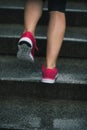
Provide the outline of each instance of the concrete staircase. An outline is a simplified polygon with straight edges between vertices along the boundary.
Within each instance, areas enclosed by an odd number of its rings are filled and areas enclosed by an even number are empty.
[[[43,62],[45,57],[46,43],[46,35],[47,27],[49,19],[47,5],[47,1],[44,5],[43,10],[43,14],[38,24],[36,31],[36,39],[39,47],[39,51],[36,55],[35,60],[35,64],[31,64],[27,62],[20,61],[16,58],[17,48],[17,42],[23,30],[23,21],[24,5],[25,1],[17,0],[0,0],[0,129],[3,130],[45,130],[87,130],[87,0],[69,0],[67,3],[66,11],[67,27],[62,47],[60,53],[59,59],[57,65],[59,69],[59,76],[55,84],[52,85],[48,84],[44,84],[40,82],[41,78],[41,65]]]

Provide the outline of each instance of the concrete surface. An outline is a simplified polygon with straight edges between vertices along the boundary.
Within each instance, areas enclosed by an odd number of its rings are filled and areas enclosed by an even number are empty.
[[[17,97],[11,97],[7,98],[0,97],[0,128],[18,129],[38,130],[87,130],[87,102],[76,101],[58,100],[47,100],[34,97],[25,98],[24,96],[23,98]]]

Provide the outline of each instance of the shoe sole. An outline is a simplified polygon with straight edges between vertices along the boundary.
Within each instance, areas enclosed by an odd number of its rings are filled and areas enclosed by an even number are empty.
[[[24,44],[20,45],[19,43],[18,47],[17,58],[21,60],[25,60],[30,62],[34,62],[34,59],[31,53],[32,48],[31,48],[26,44]]]
[[[41,82],[43,83],[47,83],[51,84],[55,83],[58,77],[58,73],[55,78],[56,79],[52,79],[54,80],[47,78],[49,79],[43,78],[42,78]]]

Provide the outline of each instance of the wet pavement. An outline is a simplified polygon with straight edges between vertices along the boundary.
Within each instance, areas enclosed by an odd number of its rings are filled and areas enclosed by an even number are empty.
[[[18,129],[29,130],[87,130],[87,102],[81,101],[60,100],[49,100],[33,97],[12,97],[0,97],[0,128]]]

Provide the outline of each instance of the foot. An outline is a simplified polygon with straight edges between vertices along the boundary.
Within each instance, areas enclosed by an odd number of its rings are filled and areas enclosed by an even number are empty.
[[[54,69],[46,68],[43,64],[42,67],[42,82],[45,83],[52,83],[50,84],[55,83],[56,80],[58,76],[58,72],[57,68],[52,68]]]
[[[21,37],[18,43],[18,47],[17,58],[19,58],[21,60],[27,60],[31,62],[34,62],[34,57],[35,49],[38,50],[37,46],[36,45],[36,41],[34,37],[31,32],[24,32]]]

